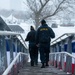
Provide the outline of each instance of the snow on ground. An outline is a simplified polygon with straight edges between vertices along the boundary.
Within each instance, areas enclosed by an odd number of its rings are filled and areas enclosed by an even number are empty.
[[[62,35],[66,33],[75,33],[75,27],[64,27],[58,26],[58,28],[53,28],[53,30],[55,33],[55,38],[50,41],[52,41],[56,39]],[[64,35],[66,36],[62,37],[62,39],[68,36]]]
[[[75,33],[75,27],[63,27],[59,26],[58,28],[53,28],[54,31],[56,35],[55,39],[65,33]]]

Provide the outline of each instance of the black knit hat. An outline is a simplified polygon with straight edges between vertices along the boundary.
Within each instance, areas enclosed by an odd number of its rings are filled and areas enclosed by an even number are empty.
[[[44,20],[45,19],[41,20],[41,24],[45,24],[47,22]]]
[[[34,27],[32,26],[30,26],[30,30],[34,30]]]

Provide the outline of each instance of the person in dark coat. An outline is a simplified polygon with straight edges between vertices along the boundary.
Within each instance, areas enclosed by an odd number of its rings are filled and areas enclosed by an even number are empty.
[[[49,59],[50,45],[51,38],[54,38],[55,36],[55,34],[53,30],[47,25],[45,20],[42,20],[41,22],[41,26],[37,29],[36,36],[36,43],[38,47],[39,45],[40,57],[42,65],[41,68],[44,68],[45,66],[49,66],[48,63]]]
[[[25,41],[29,41],[29,51],[31,62],[31,66],[34,66],[34,62],[36,66],[38,62],[38,47],[36,46],[35,39],[36,31],[35,31],[33,26],[31,26],[30,29],[31,31],[28,33],[26,38]]]

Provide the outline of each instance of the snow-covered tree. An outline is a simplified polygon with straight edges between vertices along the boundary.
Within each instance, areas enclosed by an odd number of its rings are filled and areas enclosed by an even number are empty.
[[[27,5],[24,1],[24,4],[28,7],[29,11],[28,10],[28,15],[30,15],[30,17],[34,20],[36,28],[39,26],[40,22],[40,20],[45,19],[51,18],[52,17],[60,13],[61,11],[64,15],[66,13],[70,11],[71,13],[72,11],[73,6],[74,8],[75,0],[25,0],[27,1]],[[61,13],[61,15],[62,15],[62,14]],[[64,13],[64,12],[65,12],[65,13]]]

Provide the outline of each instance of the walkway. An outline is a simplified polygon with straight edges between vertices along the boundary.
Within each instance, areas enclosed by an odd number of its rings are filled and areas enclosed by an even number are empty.
[[[31,67],[29,63],[28,63],[23,67],[24,68],[20,70],[18,75],[68,75],[66,73],[60,70],[59,70],[56,68],[52,66],[51,66],[44,68],[40,68],[41,64],[40,66],[40,62],[38,66]],[[69,73],[69,75],[70,75],[70,74]]]

